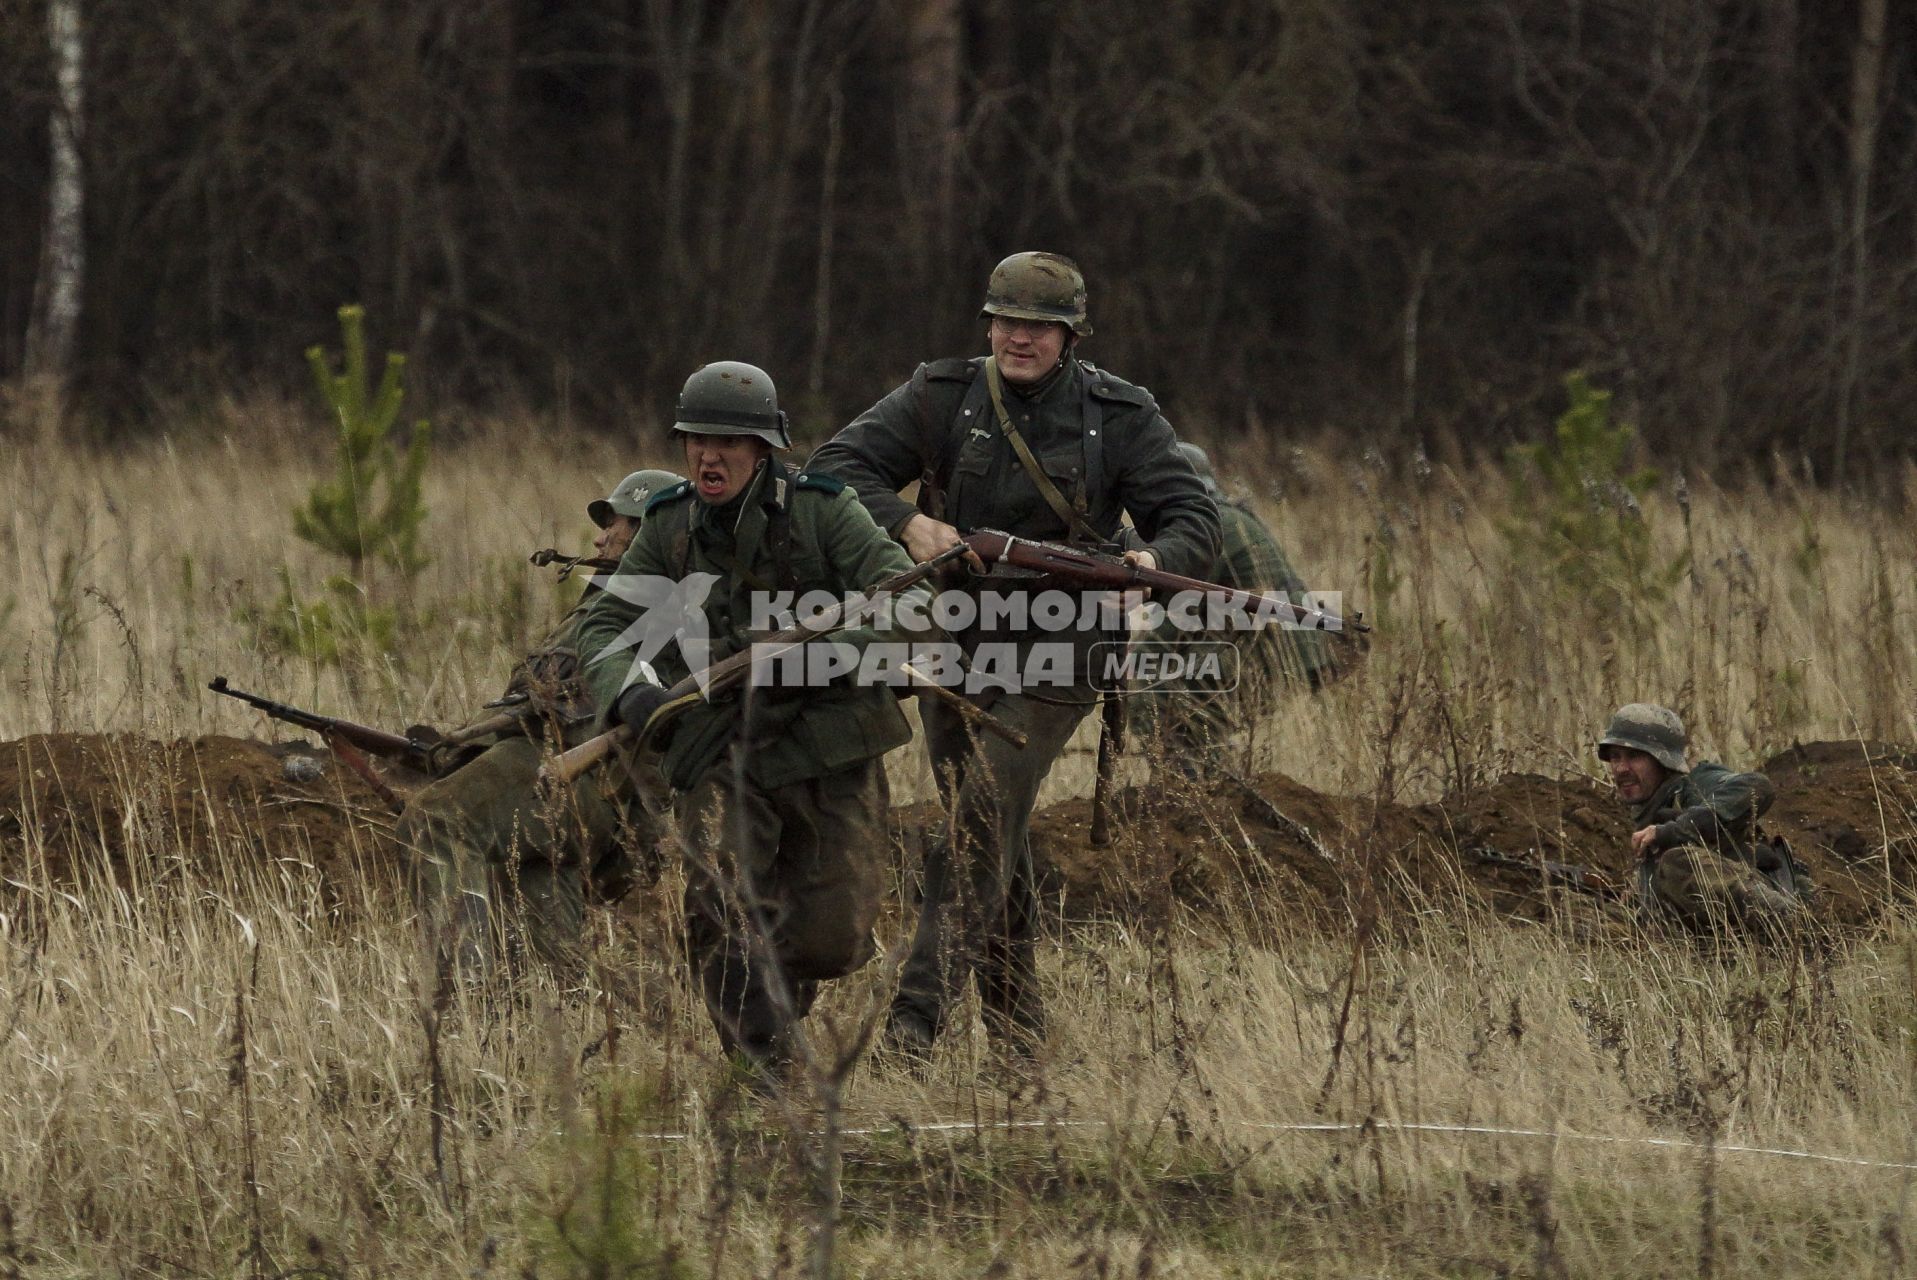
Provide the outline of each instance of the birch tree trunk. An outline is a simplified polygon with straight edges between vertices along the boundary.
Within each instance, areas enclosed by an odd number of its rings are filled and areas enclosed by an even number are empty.
[[[85,252],[83,228],[84,188],[79,142],[83,117],[83,47],[80,0],[49,0],[49,37],[58,98],[50,123],[51,157],[47,222],[25,347],[25,372],[29,379],[43,379],[63,385],[69,374],[81,302]]]

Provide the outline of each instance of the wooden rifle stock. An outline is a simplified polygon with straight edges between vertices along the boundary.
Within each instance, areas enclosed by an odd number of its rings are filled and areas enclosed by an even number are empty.
[[[845,625],[847,601],[836,601],[807,621],[771,635],[668,687],[668,699],[638,731],[622,723],[548,760],[541,768],[541,780],[568,784],[605,760],[614,749],[631,741],[643,746],[648,737],[695,703],[727,691],[747,679],[755,662],[768,661]],[[943,566],[967,553],[968,547],[961,543],[920,564],[875,584],[854,607],[863,610],[930,577]]]
[[[1292,602],[1280,593],[1244,590],[1126,562],[1120,556],[1018,537],[994,530],[976,530],[963,540],[981,559],[1060,577],[1085,587],[1107,589],[1147,588],[1168,593],[1197,592],[1220,597],[1227,603],[1242,608],[1266,608],[1282,610],[1302,627],[1342,634],[1366,632],[1371,629],[1357,617],[1341,618],[1322,609]]]

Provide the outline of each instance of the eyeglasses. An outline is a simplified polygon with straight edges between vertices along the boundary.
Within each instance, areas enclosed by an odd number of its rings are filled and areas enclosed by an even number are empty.
[[[1006,336],[1040,336],[1060,322],[1047,320],[1035,320],[994,315],[991,321],[991,327]]]

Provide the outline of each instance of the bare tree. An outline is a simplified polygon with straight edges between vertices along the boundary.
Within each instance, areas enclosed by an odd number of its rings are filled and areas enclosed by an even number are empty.
[[[46,225],[31,317],[25,347],[25,374],[63,386],[70,375],[85,273],[84,182],[80,148],[84,98],[84,44],[80,0],[49,0],[48,33],[57,96],[50,120],[51,159]]]

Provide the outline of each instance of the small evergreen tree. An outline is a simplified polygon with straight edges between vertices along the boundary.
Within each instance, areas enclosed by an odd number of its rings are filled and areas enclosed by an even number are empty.
[[[370,386],[362,307],[351,305],[338,309],[343,342],[341,372],[334,372],[332,357],[319,345],[306,352],[316,383],[337,424],[336,470],[332,480],[317,485],[293,514],[294,531],[300,539],[348,561],[348,572],[327,577],[324,596],[308,601],[296,591],[290,568],[280,567],[280,596],[267,606],[243,605],[237,614],[265,648],[327,664],[339,664],[350,646],[390,650],[403,617],[395,606],[376,602],[365,574],[372,561],[382,561],[409,578],[428,563],[417,542],[426,511],[420,495],[431,437],[427,421],[416,421],[403,451],[393,436],[404,397],[404,356],[389,352],[378,387]]]
[[[343,342],[343,369],[335,374],[331,356],[317,344],[305,353],[319,389],[338,425],[335,478],[314,488],[304,507],[294,512],[294,530],[301,539],[349,560],[349,577],[360,582],[367,561],[376,556],[409,578],[428,561],[418,547],[418,534],[426,513],[420,494],[430,441],[430,425],[423,419],[415,423],[403,455],[393,435],[404,396],[405,356],[389,352],[377,389],[370,387],[364,333],[364,308],[349,304],[338,309]]]
[[[1569,402],[1549,442],[1514,447],[1507,456],[1505,469],[1517,517],[1505,524],[1504,533],[1514,559],[1531,564],[1572,599],[1583,602],[1602,614],[1620,614],[1636,619],[1665,599],[1688,564],[1683,553],[1667,562],[1659,559],[1641,503],[1659,481],[1656,469],[1629,467],[1628,452],[1636,431],[1629,425],[1611,422],[1611,393],[1594,387],[1583,373],[1574,371],[1566,380]]]

